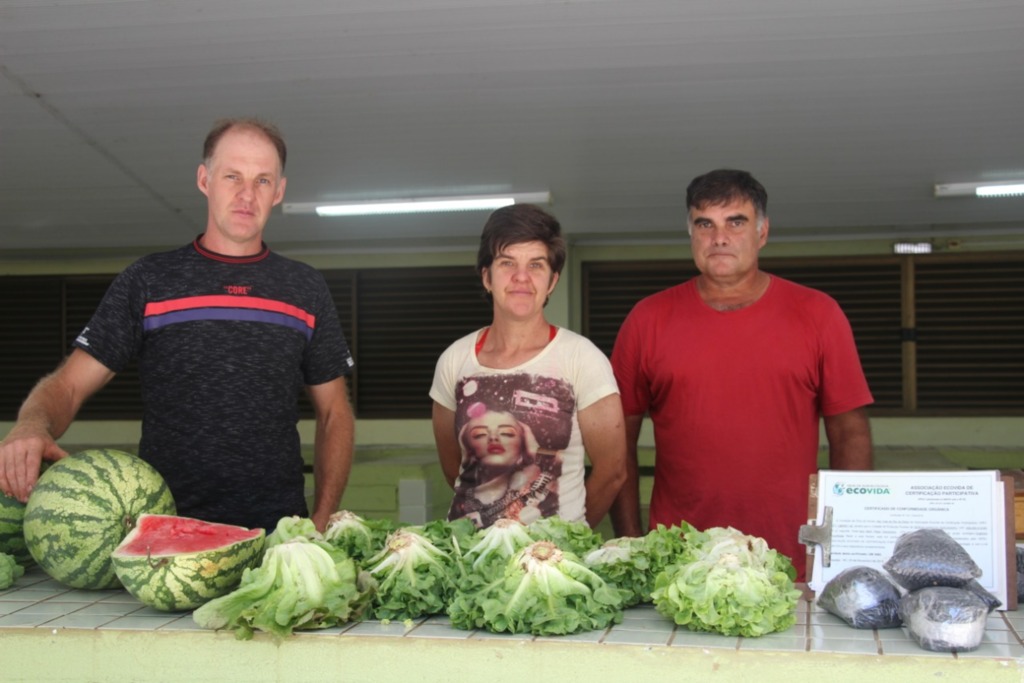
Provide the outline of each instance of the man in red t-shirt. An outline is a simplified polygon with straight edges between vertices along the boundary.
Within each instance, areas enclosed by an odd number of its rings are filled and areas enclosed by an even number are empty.
[[[639,301],[621,327],[611,359],[625,410],[630,474],[611,511],[616,535],[642,536],[637,473],[637,443],[644,414],[650,415],[654,427],[655,470],[648,528],[686,521],[699,529],[727,525],[747,534],[763,537],[770,546],[793,559],[800,580],[804,579],[805,550],[798,542],[799,527],[807,522],[808,478],[817,468],[819,421],[823,417],[832,469],[867,470],[873,468],[870,429],[865,407],[873,401],[864,376],[848,321],[836,302],[826,294],[771,275],[759,269],[758,256],[768,237],[767,192],[748,172],[722,169],[694,178],[687,190],[688,223],[694,261],[700,272],[695,278]]]

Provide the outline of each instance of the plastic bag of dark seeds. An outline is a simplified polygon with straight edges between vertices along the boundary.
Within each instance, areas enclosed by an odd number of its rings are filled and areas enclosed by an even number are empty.
[[[1001,606],[1002,602],[994,595],[987,590],[977,580],[970,580],[963,588],[979,597],[987,606],[989,613]]]
[[[902,534],[896,541],[892,555],[883,566],[900,586],[909,591],[931,586],[961,587],[982,575],[981,570],[962,546],[944,531],[940,529],[922,529]]]
[[[940,587],[928,587],[909,593],[900,600],[899,614],[911,637],[922,648],[933,651],[946,652],[975,650],[983,638],[988,609],[983,600],[973,593],[962,588]]]
[[[1024,548],[1018,546],[1016,549],[1017,584],[1018,601],[1024,601]]]
[[[861,566],[846,568],[830,580],[824,587],[818,597],[817,602],[819,606],[845,621],[852,627],[862,629],[899,627],[902,623],[898,613],[898,608],[901,595],[899,589],[887,576],[877,569]]]

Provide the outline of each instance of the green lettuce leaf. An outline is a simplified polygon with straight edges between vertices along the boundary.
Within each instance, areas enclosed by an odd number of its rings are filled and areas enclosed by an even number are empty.
[[[591,569],[608,583],[613,585],[621,591],[625,608],[644,602],[650,602],[653,588],[655,574],[652,570],[652,563],[643,537],[617,537],[606,542],[600,547],[590,551],[583,557],[584,564]]]
[[[282,517],[272,532],[267,535],[266,542],[266,549],[299,537],[311,540],[323,540],[322,534],[316,529],[315,525],[311,519],[297,516]]]
[[[359,564],[363,564],[367,559],[381,550],[388,536],[397,526],[389,519],[366,519],[350,511],[339,511],[331,515],[323,535],[325,540],[333,546],[341,550]]]
[[[446,552],[460,554],[472,541],[478,530],[472,521],[467,518],[462,518],[450,521],[443,519],[436,520],[420,526],[408,527],[416,530],[423,534],[430,542]]]
[[[536,541],[529,533],[526,526],[517,520],[507,519],[499,519],[492,526],[478,531],[469,543],[469,548],[462,554],[462,566],[464,575],[477,575],[491,579],[504,572],[508,560],[525,547]]]
[[[604,540],[600,533],[593,530],[584,522],[571,522],[556,516],[552,516],[534,521],[528,525],[527,530],[536,541],[552,541],[558,548],[572,553],[577,556],[581,556],[601,545]]]
[[[652,563],[651,571],[655,575],[670,565],[679,563],[685,555],[689,546],[688,538],[697,530],[692,526],[684,521],[676,525],[668,526],[660,524],[646,534],[643,538],[646,552]]]

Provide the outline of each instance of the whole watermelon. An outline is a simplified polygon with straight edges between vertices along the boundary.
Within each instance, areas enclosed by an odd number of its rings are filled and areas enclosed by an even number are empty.
[[[24,537],[29,552],[42,569],[60,583],[74,588],[101,589],[117,587],[119,583],[111,562],[110,554],[134,526],[142,513],[173,514],[177,511],[169,488],[156,470],[136,456],[122,451],[110,449],[91,449],[76,453],[56,462],[42,474],[29,497],[24,516]]]
[[[113,552],[111,556],[116,574],[128,592],[148,606],[165,611],[177,611],[193,609],[236,588],[247,568],[259,565],[265,541],[265,530],[202,521],[191,518],[157,514],[144,514],[139,517],[136,526]]]
[[[32,559],[25,543],[23,532],[23,524],[25,508],[25,504],[0,492],[0,553],[4,553],[14,557],[16,562],[22,566],[26,566],[32,563]]]

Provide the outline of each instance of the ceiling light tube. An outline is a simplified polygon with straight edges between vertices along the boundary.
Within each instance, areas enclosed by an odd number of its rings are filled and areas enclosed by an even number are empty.
[[[1024,183],[1018,183],[1014,184],[986,185],[977,187],[975,191],[976,196],[981,197],[996,197],[1019,196],[1024,195]]]
[[[993,183],[955,183],[935,184],[934,193],[936,197],[968,196],[985,197],[1001,197],[1024,196],[1024,180],[1011,180]]]
[[[285,203],[282,208],[283,212],[289,214],[315,213],[320,216],[329,217],[439,212],[490,210],[518,203],[550,204],[550,192],[535,192],[472,196],[405,198],[337,203],[316,202],[298,203]]]

